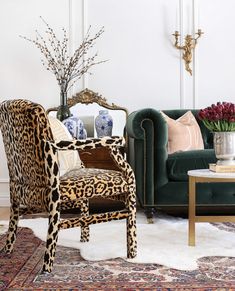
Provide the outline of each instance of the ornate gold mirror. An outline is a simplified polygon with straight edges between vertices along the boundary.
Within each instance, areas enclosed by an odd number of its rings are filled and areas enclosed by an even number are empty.
[[[124,130],[128,114],[128,110],[124,107],[118,106],[113,103],[109,104],[107,100],[99,94],[92,91],[93,90],[85,89],[70,98],[69,97],[67,102],[70,109],[72,115],[79,117],[84,122],[85,128],[86,126],[90,127],[85,129],[88,131],[88,137],[98,137],[95,128],[95,119],[98,115],[100,110],[105,109],[103,108],[110,110],[109,114],[113,117],[113,125],[112,136],[120,136],[125,135]],[[53,112],[58,110],[58,106],[47,110],[47,113]]]

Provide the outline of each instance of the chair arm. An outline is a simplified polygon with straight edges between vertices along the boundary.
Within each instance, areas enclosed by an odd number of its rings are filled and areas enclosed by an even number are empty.
[[[116,136],[114,137],[108,137],[96,138],[81,140],[64,141],[54,142],[50,142],[53,148],[57,150],[76,150],[93,149],[103,147],[110,147],[114,146],[115,147],[123,147],[125,144],[125,139],[122,137]]]
[[[48,149],[53,148],[55,152],[58,150],[64,150],[93,149],[103,147],[108,147],[110,151],[110,155],[119,169],[123,173],[126,178],[128,182],[128,186],[130,191],[135,191],[135,178],[134,173],[132,169],[123,156],[119,150],[119,147],[123,147],[125,144],[125,139],[122,137],[115,136],[117,137],[106,137],[90,139],[82,140],[64,141],[56,142],[46,141],[44,146],[48,145]]]

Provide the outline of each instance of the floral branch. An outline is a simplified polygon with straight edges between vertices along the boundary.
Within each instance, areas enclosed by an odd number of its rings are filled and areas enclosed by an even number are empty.
[[[98,54],[96,53],[90,57],[86,57],[90,49],[94,47],[96,40],[102,35],[104,31],[104,26],[92,37],[90,33],[91,26],[88,30],[82,42],[79,47],[75,50],[71,57],[69,56],[68,41],[69,41],[68,37],[67,32],[64,28],[62,29],[63,35],[62,40],[59,40],[54,31],[44,19],[40,16],[41,19],[46,26],[45,36],[42,36],[37,30],[35,31],[36,35],[35,39],[31,39],[24,36],[20,35],[20,37],[34,44],[40,51],[43,57],[41,61],[43,65],[46,69],[54,74],[58,83],[60,87],[61,92],[67,92],[69,88],[71,88],[75,82],[81,78],[85,73],[89,73],[89,71],[93,66],[102,63],[107,61],[96,61]]]

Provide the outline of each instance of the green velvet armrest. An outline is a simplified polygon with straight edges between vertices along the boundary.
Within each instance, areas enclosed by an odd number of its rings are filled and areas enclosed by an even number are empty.
[[[167,124],[159,111],[147,108],[132,113],[128,116],[126,128],[129,139],[129,161],[134,170],[137,177],[137,194],[140,200],[140,202],[143,206],[154,205],[155,189],[167,183],[168,179],[166,171],[166,161],[168,156],[167,151],[167,139],[168,141]]]

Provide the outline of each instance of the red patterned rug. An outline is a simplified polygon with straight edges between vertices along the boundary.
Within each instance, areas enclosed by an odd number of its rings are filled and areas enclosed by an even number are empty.
[[[85,261],[76,249],[58,246],[53,271],[51,274],[40,274],[41,269],[45,243],[35,237],[31,229],[25,228],[19,228],[17,239],[14,251],[10,256],[0,252],[0,290],[88,290],[105,290],[109,291],[114,290],[159,290],[205,290],[209,291],[220,290],[235,290],[235,258],[225,257],[205,257],[198,260],[198,269],[193,271],[181,271],[154,264],[135,264],[127,262],[121,259],[116,259],[96,262],[92,261]],[[0,249],[2,249],[6,238],[6,234],[0,235]]]

